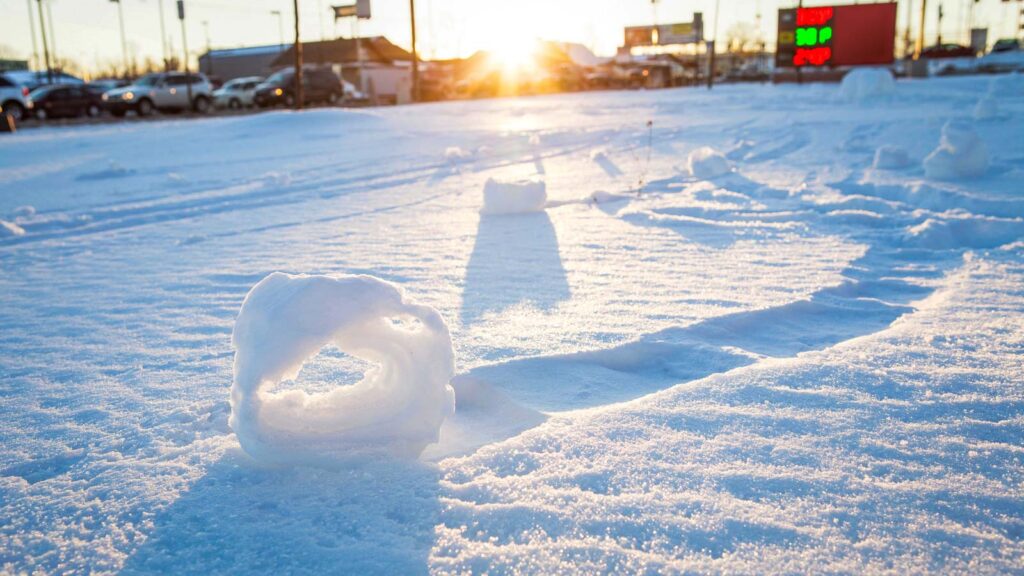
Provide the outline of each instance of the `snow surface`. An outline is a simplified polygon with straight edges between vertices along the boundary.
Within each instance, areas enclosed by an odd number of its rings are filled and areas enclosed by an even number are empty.
[[[901,169],[910,166],[911,162],[907,151],[904,147],[888,144],[877,147],[873,162],[873,167],[877,169],[884,169],[888,170]]]
[[[275,272],[262,280],[248,293],[236,320],[232,340],[235,347],[234,382],[231,393],[232,414],[229,423],[244,450],[257,459],[277,463],[329,464],[380,449],[401,456],[418,456],[428,444],[437,442],[442,420],[454,412],[454,393],[449,383],[454,375],[454,355],[447,326],[435,309],[405,302],[398,287],[370,276],[293,276]],[[354,357],[376,364],[359,383],[311,395],[298,388],[275,393],[266,391],[284,379],[294,380],[305,362],[329,344]]]
[[[28,130],[0,139],[0,217],[25,231],[0,241],[0,573],[259,574],[578,573],[1024,573],[1024,197],[1024,97],[999,97],[1000,121],[973,122],[970,110],[988,89],[977,77],[898,81],[886,106],[849,106],[836,85],[724,86],[703,90],[592,93],[399,107],[368,112],[334,110]],[[282,345],[245,363],[263,377],[261,402],[326,400],[389,382],[385,366],[448,369],[442,348],[456,353],[455,409],[420,456],[368,454],[353,459],[325,457],[311,429],[349,444],[354,420],[389,421],[394,403],[309,413],[287,403],[273,406],[283,420],[255,420],[284,465],[248,454],[252,437],[232,429],[233,329],[267,321],[260,341]],[[889,171],[871,166],[880,146],[898,146],[915,160],[931,154],[951,118],[966,124],[989,149],[986,171],[951,180],[929,178],[920,163]],[[543,180],[549,197],[545,210],[511,217],[481,215],[481,190],[490,180]],[[709,181],[691,176],[683,159],[702,146],[724,151],[733,171]],[[421,348],[383,319],[431,317],[435,309],[451,333],[447,349],[439,324]],[[387,395],[392,402],[439,389],[444,377],[413,372],[419,387]],[[441,412],[413,410],[431,420],[387,429],[422,441]],[[360,295],[384,306],[361,327],[350,299]],[[350,337],[387,348],[385,361],[349,343]],[[444,155],[452,145],[475,153],[456,164]],[[262,291],[268,276],[295,298]],[[242,307],[252,295],[281,307]],[[383,446],[380,426],[362,447]]]

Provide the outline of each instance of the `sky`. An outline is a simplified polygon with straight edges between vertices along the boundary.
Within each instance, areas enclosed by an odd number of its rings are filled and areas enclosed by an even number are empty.
[[[622,41],[624,25],[691,21],[693,12],[703,11],[707,28],[714,19],[715,0],[598,0],[417,0],[418,46],[424,58],[467,56],[480,49],[493,49],[536,38],[578,42],[603,55],[611,55]],[[291,40],[293,21],[291,0],[186,0],[186,30],[192,58],[206,50],[208,42],[214,49],[280,43],[279,19],[284,28],[285,41]],[[74,60],[82,71],[94,70],[123,62],[116,3],[109,0],[44,0],[50,3],[57,56]],[[175,0],[122,0],[128,51],[141,61],[148,57],[158,61],[162,55],[159,4],[163,2],[168,40],[175,54],[181,54],[181,29],[176,15]],[[28,11],[31,2],[37,28],[36,0],[0,0],[0,14],[5,14],[0,46],[0,55],[27,58],[32,51]],[[795,6],[795,0],[721,0],[719,27],[722,38],[736,22],[756,23],[756,13],[763,13],[761,29],[770,45],[775,34],[776,9]],[[360,35],[383,35],[407,49],[409,45],[409,0],[372,0],[373,19],[360,22]],[[329,6],[355,0],[299,0],[301,35],[307,40],[351,35],[350,21],[333,22]],[[1016,6],[995,0],[980,0],[974,11],[974,23],[993,26],[989,41],[1012,34]],[[967,0],[945,0],[944,38],[966,42]],[[929,2],[929,41],[934,40],[938,1]],[[901,1],[898,26],[902,31],[908,7]],[[835,3],[807,0],[806,5]],[[913,0],[916,15],[920,0]],[[278,9],[283,17],[271,14]]]

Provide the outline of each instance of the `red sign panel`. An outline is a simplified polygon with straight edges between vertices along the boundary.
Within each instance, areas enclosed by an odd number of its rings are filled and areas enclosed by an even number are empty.
[[[779,17],[776,65],[782,67],[877,65],[892,63],[895,44],[896,2],[886,3],[815,7],[779,10]]]

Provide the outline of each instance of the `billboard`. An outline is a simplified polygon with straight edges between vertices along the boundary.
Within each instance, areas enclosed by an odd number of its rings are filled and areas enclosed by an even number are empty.
[[[811,7],[779,10],[776,67],[823,67],[892,64],[894,57],[897,5],[894,1],[885,3]]]
[[[641,26],[625,27],[624,46],[628,47],[643,46],[660,46],[678,44],[690,44],[703,42],[703,26],[701,13],[694,13],[694,20],[690,22],[649,26]]]

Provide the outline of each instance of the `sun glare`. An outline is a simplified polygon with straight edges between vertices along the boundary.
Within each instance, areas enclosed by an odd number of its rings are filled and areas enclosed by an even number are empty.
[[[536,39],[509,38],[504,41],[495,45],[492,52],[497,63],[505,72],[516,72],[533,66],[538,52]]]

